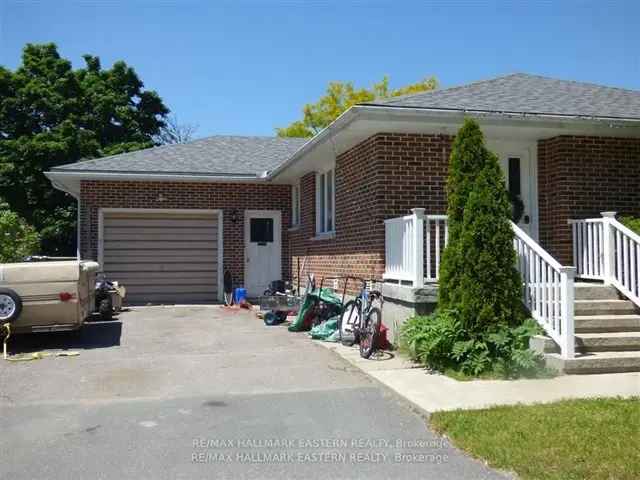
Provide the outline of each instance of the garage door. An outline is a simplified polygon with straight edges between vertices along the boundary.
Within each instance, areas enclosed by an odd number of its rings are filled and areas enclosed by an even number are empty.
[[[108,277],[122,283],[127,289],[127,302],[133,304],[158,303],[206,303],[218,301],[218,215],[213,213],[171,213],[105,212],[103,219],[103,265]]]

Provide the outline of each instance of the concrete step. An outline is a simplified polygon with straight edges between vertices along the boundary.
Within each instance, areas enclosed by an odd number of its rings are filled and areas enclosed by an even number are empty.
[[[575,316],[598,315],[636,314],[637,310],[634,304],[627,300],[575,300]]]
[[[574,318],[575,329],[576,333],[614,332],[640,332],[640,315],[634,314],[626,314],[624,315],[576,315]]]
[[[569,374],[617,373],[622,372],[631,372],[640,371],[640,352],[597,352],[582,354],[576,354],[575,358],[567,360],[562,359],[558,353],[551,353],[545,354],[545,360],[548,367],[563,371]]]
[[[590,352],[609,351],[640,351],[640,331],[636,332],[630,332],[627,331],[623,332],[575,333],[575,346],[576,352],[586,353]],[[560,353],[560,348],[550,337],[543,335],[536,335],[530,339],[529,346],[535,351],[541,353]]]
[[[576,334],[576,350],[585,353],[591,352],[610,351],[640,351],[640,332],[604,332],[600,333],[582,333]]]
[[[575,300],[617,300],[620,298],[617,291],[613,286],[596,283],[577,283],[575,285]]]

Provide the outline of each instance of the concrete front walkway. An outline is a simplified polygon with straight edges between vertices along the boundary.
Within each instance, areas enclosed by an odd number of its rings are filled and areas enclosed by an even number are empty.
[[[477,409],[500,405],[545,403],[572,398],[609,397],[619,396],[624,397],[640,396],[640,372],[588,375],[568,375],[547,379],[528,379],[507,381],[495,380],[458,381],[443,375],[433,374],[394,353],[384,353],[374,360],[365,360],[360,357],[357,347],[346,347],[336,343],[316,342],[333,351],[425,412],[430,412],[460,409]]]

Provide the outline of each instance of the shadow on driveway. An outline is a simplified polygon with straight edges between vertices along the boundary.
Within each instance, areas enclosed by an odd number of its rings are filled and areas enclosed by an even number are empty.
[[[10,354],[31,353],[44,350],[82,350],[111,347],[120,345],[120,340],[122,332],[122,322],[115,319],[111,321],[87,321],[82,328],[76,331],[48,332],[12,335],[8,343],[8,350]]]

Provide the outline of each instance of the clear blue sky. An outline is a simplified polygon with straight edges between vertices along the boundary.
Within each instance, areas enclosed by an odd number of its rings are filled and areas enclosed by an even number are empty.
[[[492,2],[318,1],[170,1],[156,0],[32,1],[0,0],[0,64],[14,69],[19,63],[21,49],[26,42],[56,42],[62,55],[80,66],[84,52],[100,56],[105,67],[122,58],[135,68],[147,87],[157,91],[182,122],[199,124],[197,136],[223,134],[272,135],[276,126],[284,126],[299,117],[302,105],[317,98],[330,80],[353,80],[357,85],[369,86],[387,73],[394,88],[434,74],[444,87],[517,71],[636,89],[640,89],[640,1],[586,1]]]

